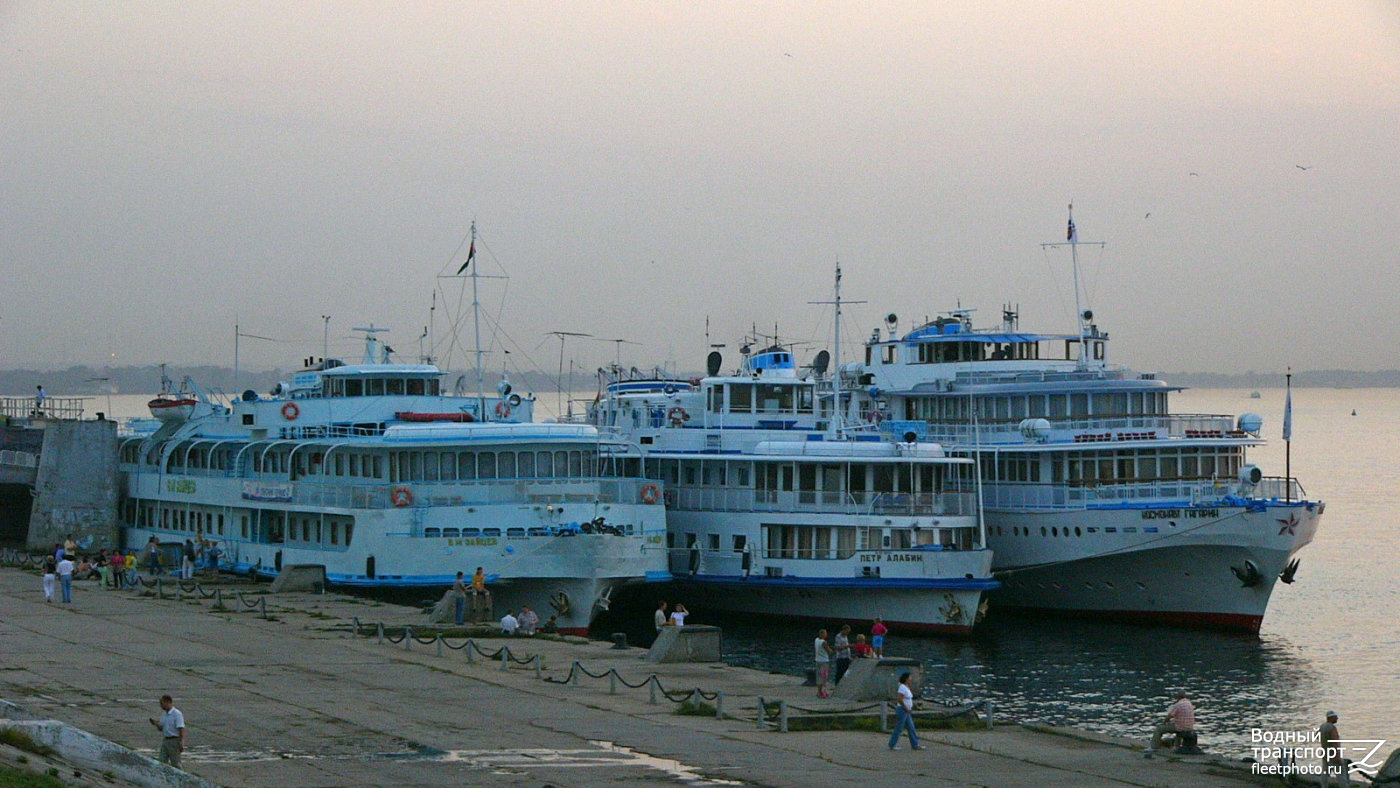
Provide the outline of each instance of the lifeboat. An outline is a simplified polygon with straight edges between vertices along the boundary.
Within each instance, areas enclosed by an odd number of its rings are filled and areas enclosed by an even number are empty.
[[[188,397],[170,396],[158,396],[148,402],[148,407],[153,417],[166,422],[187,420],[192,414],[196,404],[196,400]]]

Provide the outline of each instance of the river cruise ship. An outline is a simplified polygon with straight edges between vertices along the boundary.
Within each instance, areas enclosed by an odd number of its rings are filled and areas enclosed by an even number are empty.
[[[970,310],[959,310],[901,332],[895,314],[866,343],[864,360],[843,369],[850,416],[893,434],[941,442],[953,454],[979,461],[988,538],[1001,587],[993,596],[993,604],[1131,620],[1258,632],[1276,582],[1293,582],[1299,550],[1312,540],[1325,507],[1288,475],[1268,475],[1247,460],[1248,449],[1263,443],[1261,416],[1172,413],[1169,397],[1179,389],[1156,377],[1108,363],[1109,336],[1082,305],[1077,305],[1078,331],[1060,334],[1022,331],[1015,310],[1005,310],[999,326],[975,328]],[[1067,245],[1073,254],[1078,293],[1078,242],[1071,217]]]
[[[442,371],[432,364],[395,363],[370,329],[362,363],[309,359],[306,369],[265,397],[250,391],[224,404],[186,384],[182,410],[160,405],[158,429],[124,438],[119,450],[127,547],[140,550],[152,538],[165,545],[203,538],[218,545],[225,568],[272,577],[289,565],[319,565],[335,585],[449,587],[460,570],[470,577],[479,565],[487,575],[497,617],[526,604],[556,618],[560,631],[582,633],[620,585],[668,579],[661,480],[628,475],[611,459],[619,453],[592,425],[532,423],[533,398],[519,396],[504,380],[492,396],[445,391]]]

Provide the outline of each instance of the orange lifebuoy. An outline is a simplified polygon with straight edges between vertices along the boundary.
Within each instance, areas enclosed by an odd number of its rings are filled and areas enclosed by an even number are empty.
[[[499,401],[495,407],[495,412],[498,417],[503,418],[509,418],[511,414],[511,406],[505,401]]]
[[[281,413],[286,420],[295,420],[299,415],[299,408],[297,404],[293,402],[286,402],[281,409]]]
[[[394,489],[391,498],[394,506],[402,508],[412,504],[413,497],[410,489],[404,486],[399,486]]]
[[[648,483],[641,488],[641,498],[644,503],[653,504],[657,502],[660,496],[660,489],[655,483]]]
[[[680,426],[685,422],[690,420],[690,416],[686,410],[679,406],[671,408],[668,413],[668,418],[672,426]]]

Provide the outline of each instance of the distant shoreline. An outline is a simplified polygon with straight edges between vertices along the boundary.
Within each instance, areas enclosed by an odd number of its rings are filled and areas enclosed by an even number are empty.
[[[0,392],[12,397],[32,394],[36,385],[42,385],[51,396],[157,393],[160,385],[160,370],[157,365],[102,368],[74,366],[59,370],[0,370]],[[1250,389],[1282,388],[1285,384],[1284,374],[1275,372],[1261,373],[1251,371],[1242,373],[1181,372],[1147,372],[1171,384],[1192,388]],[[1293,373],[1292,385],[1299,388],[1400,388],[1400,370],[1359,371],[1349,370],[1308,370]],[[178,383],[187,374],[208,391],[234,392],[234,374],[231,368],[212,366],[184,367],[170,364],[166,373]],[[289,380],[297,370],[240,370],[237,390],[267,391],[277,381]],[[543,393],[556,391],[555,377],[546,373],[512,372],[511,379],[518,390]],[[592,374],[575,373],[568,387],[573,392],[594,391],[595,383]],[[701,377],[701,372],[681,371],[676,376],[686,378]],[[498,374],[486,376],[493,383]]]

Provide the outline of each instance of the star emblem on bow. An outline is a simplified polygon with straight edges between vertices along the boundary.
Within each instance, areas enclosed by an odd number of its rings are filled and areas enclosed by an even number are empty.
[[[1296,535],[1296,528],[1298,524],[1298,519],[1296,514],[1290,514],[1289,518],[1285,519],[1276,519],[1281,525],[1278,535],[1284,535],[1285,533],[1289,535]]]

